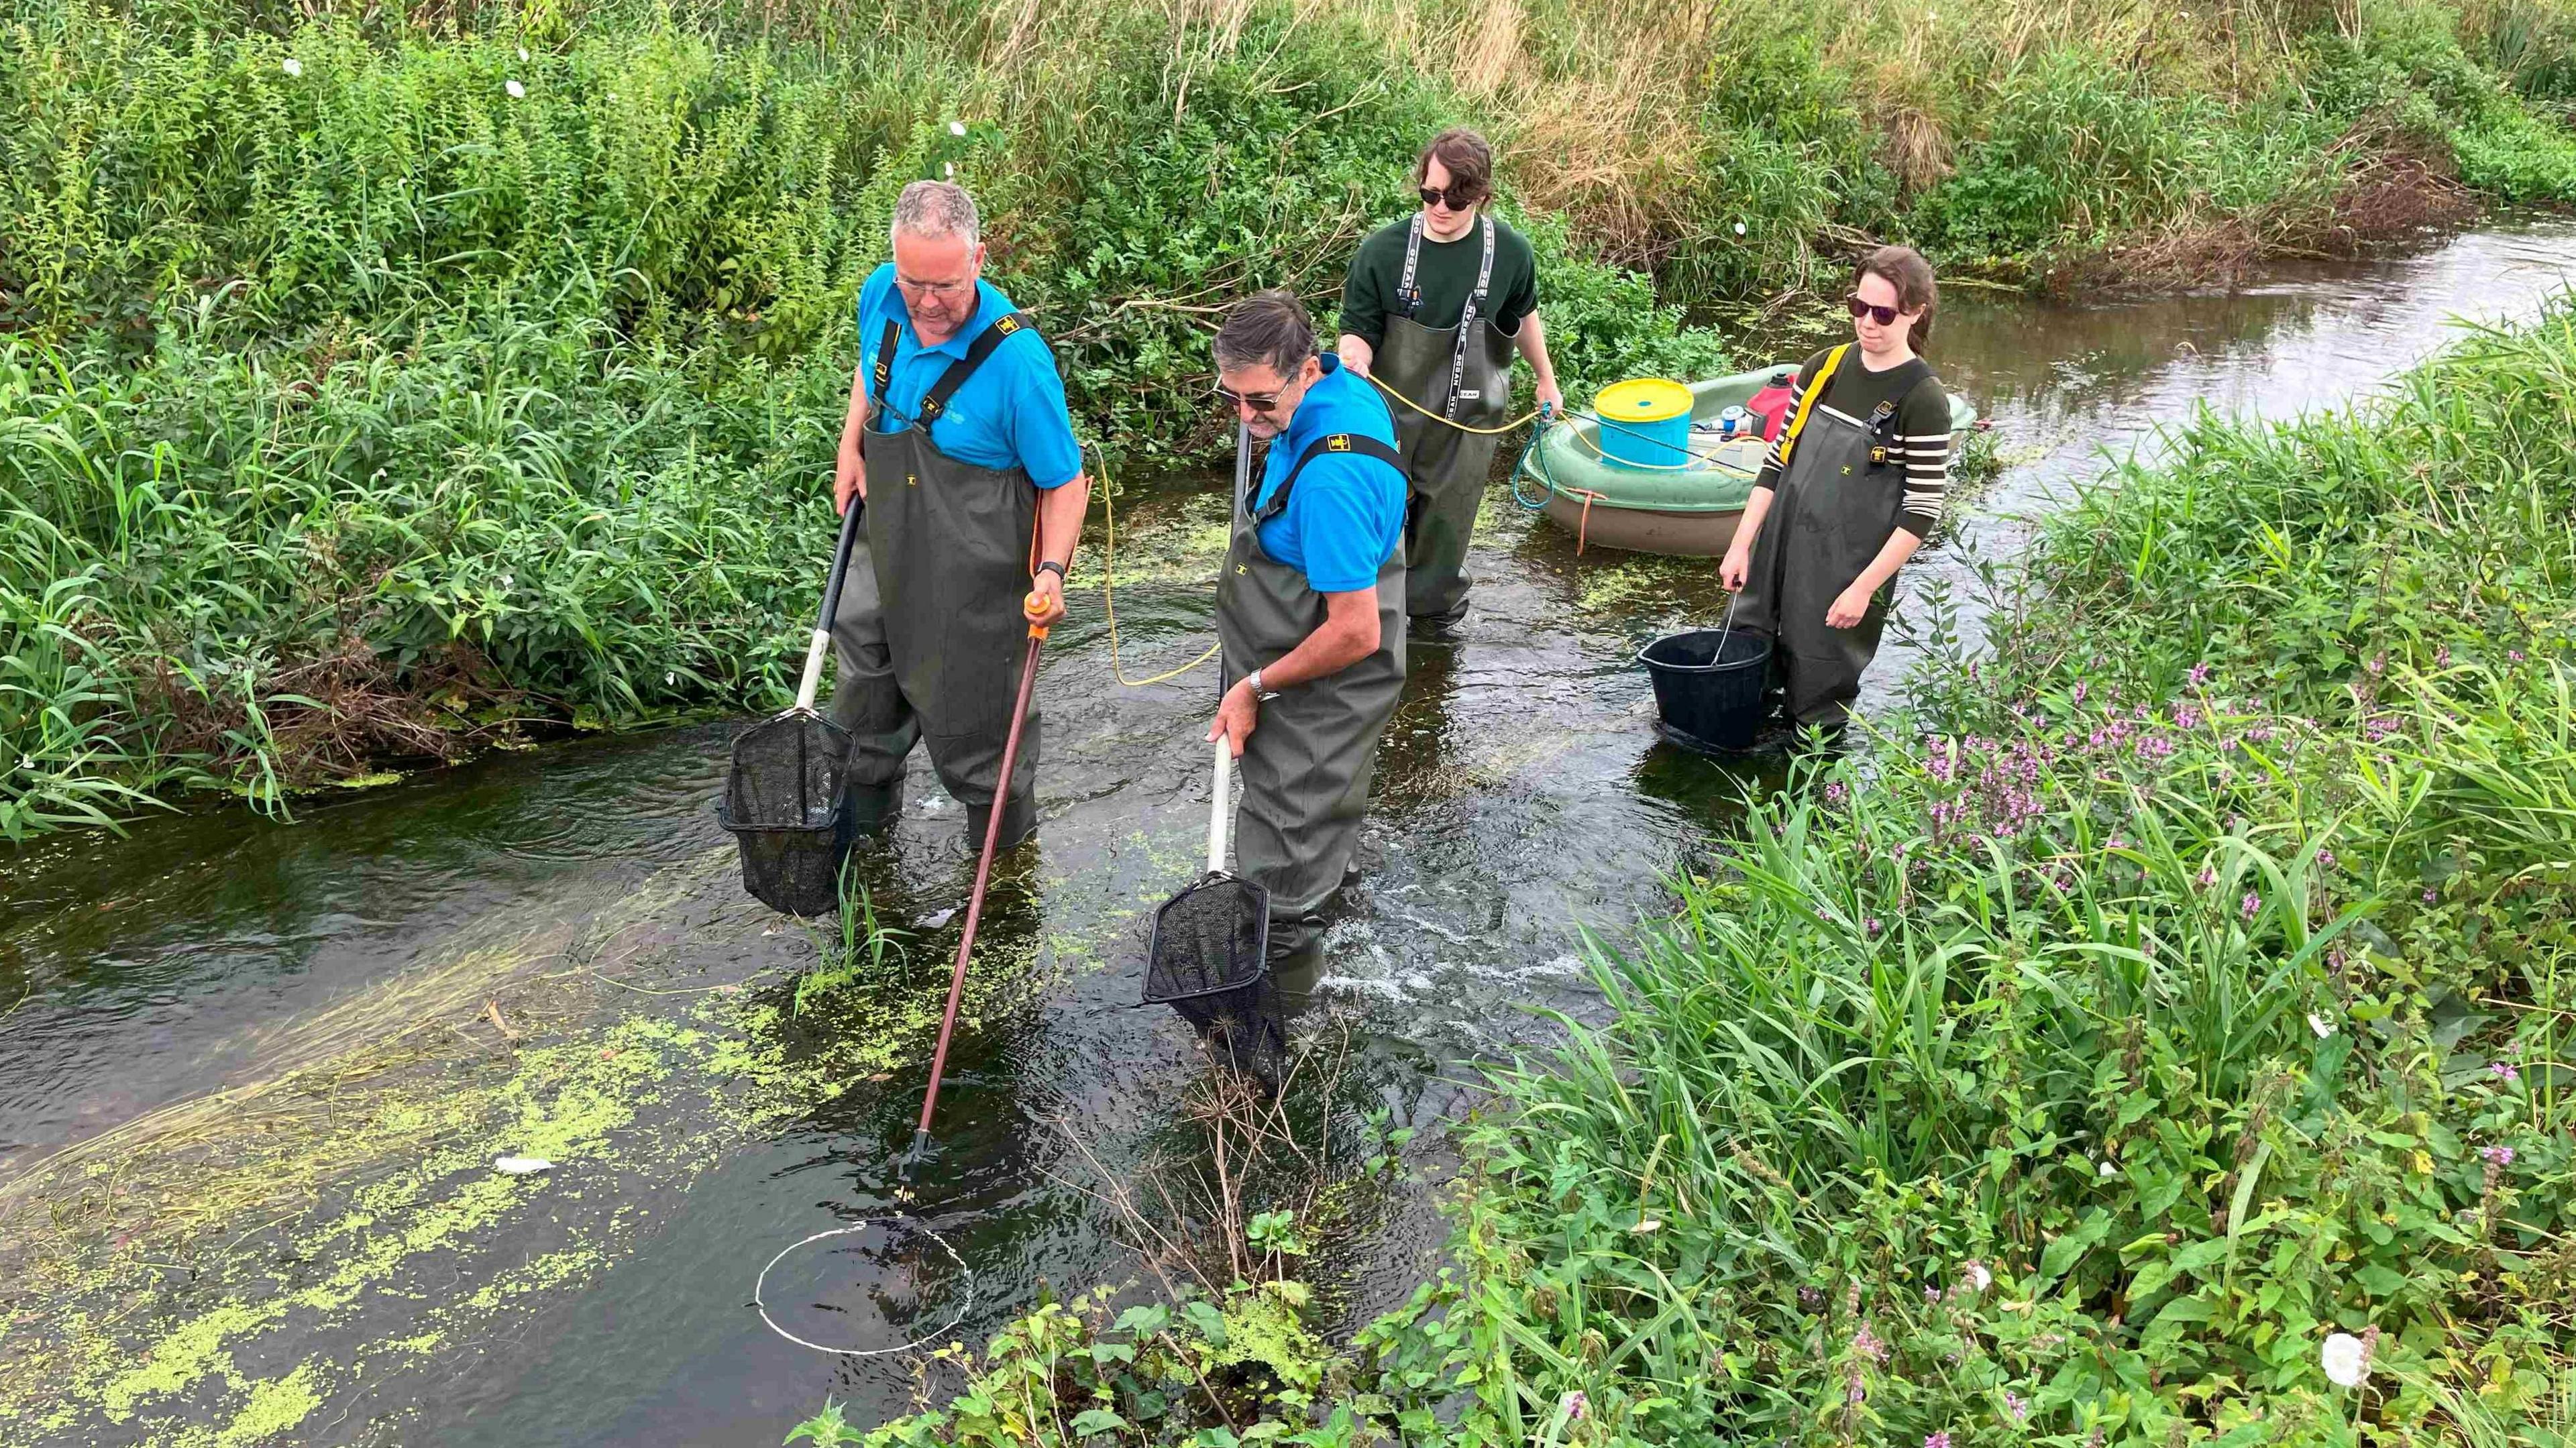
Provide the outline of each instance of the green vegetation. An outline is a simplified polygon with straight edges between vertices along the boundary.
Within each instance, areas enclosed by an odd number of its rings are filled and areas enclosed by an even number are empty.
[[[1327,1368],[1349,1411],[1328,1419],[1288,1405],[1262,1426],[1280,1442],[2173,1444],[2566,1443],[2576,1382],[2569,1038],[2576,1028],[2576,349],[2576,304],[2526,332],[2476,334],[2356,413],[2272,428],[2202,420],[2165,467],[2122,469],[2051,521],[1988,656],[1922,671],[1910,727],[1754,806],[1742,839],[1708,875],[1680,880],[1680,914],[1592,957],[1616,1020],[1499,1081],[1505,1108],[1473,1130],[1449,1270]],[[1252,1442],[1235,1422],[1119,1428],[1089,1442]],[[2331,1333],[2366,1344],[2366,1377],[2338,1386],[2322,1364]],[[985,1441],[894,1424],[875,1443]],[[1123,1413],[1114,1372],[1086,1390]],[[1072,1442],[1039,1424],[1012,1442]]]

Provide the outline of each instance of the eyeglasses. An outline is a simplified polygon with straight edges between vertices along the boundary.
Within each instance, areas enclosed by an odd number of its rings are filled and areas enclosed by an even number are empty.
[[[1277,407],[1282,394],[1278,392],[1260,393],[1239,393],[1220,384],[1214,387],[1215,395],[1229,407],[1247,407],[1256,414],[1268,414]]]
[[[1902,314],[1900,308],[1866,303],[1856,293],[1846,297],[1847,310],[1852,318],[1857,319],[1867,316],[1882,326],[1891,326]]]
[[[1418,193],[1421,201],[1426,207],[1443,205],[1452,210],[1464,210],[1477,204],[1483,199],[1481,189],[1453,184],[1447,188],[1421,187]]]
[[[974,278],[935,282],[925,282],[904,278],[898,274],[895,285],[908,296],[933,297],[945,300],[955,298],[972,292],[976,284]]]

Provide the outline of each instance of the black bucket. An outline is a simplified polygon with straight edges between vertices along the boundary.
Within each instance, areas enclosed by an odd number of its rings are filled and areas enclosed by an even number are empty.
[[[1652,677],[1660,720],[1666,732],[1682,744],[1731,751],[1750,749],[1765,717],[1772,639],[1746,630],[1720,629],[1685,632],[1656,639],[1636,655]]]

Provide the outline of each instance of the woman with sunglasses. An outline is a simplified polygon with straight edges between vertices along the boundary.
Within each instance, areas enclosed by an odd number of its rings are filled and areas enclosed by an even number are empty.
[[[1838,734],[1878,647],[1894,578],[1938,522],[1952,453],[1950,400],[1917,350],[1930,340],[1938,290],[1930,264],[1912,248],[1882,247],[1861,261],[1848,305],[1856,339],[1812,356],[1799,368],[1795,408],[1760,471],[1721,570],[1721,584],[1740,595],[1734,612],[1738,625],[1772,637],[1774,676],[1789,720]]]
[[[1402,397],[1393,404],[1409,485],[1406,536],[1406,612],[1413,625],[1435,632],[1452,627],[1466,614],[1469,582],[1464,570],[1469,538],[1500,438],[1461,430],[1499,426],[1509,412],[1511,356],[1515,349],[1533,368],[1536,401],[1553,409],[1563,405],[1537,310],[1534,254],[1525,237],[1490,214],[1492,151],[1474,130],[1453,128],[1436,137],[1418,158],[1414,176],[1422,208],[1410,218],[1384,226],[1363,241],[1346,277],[1337,351],[1344,365]]]

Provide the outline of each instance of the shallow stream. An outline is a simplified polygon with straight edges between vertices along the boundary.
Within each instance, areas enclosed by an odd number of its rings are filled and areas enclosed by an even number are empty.
[[[815,959],[815,939],[743,898],[711,810],[730,724],[556,745],[301,806],[292,827],[224,809],[42,844],[8,860],[0,922],[0,1250],[29,1270],[0,1276],[0,1440],[15,1443],[769,1444],[832,1395],[868,1422],[908,1403],[916,1380],[901,1360],[826,1357],[774,1336],[750,1306],[754,1276],[781,1246],[883,1210],[912,1118],[971,863],[957,811],[915,758],[907,818],[867,872],[885,923],[917,932],[867,1005],[794,1016],[789,975]],[[1455,645],[1419,646],[1382,760],[1357,883],[1315,992],[1360,1022],[1354,1079],[1402,1122],[1438,1123],[1462,1098],[1444,1079],[1551,1037],[1546,1011],[1591,1012],[1578,926],[1614,935],[1661,906],[1660,876],[1711,838],[1742,779],[1656,741],[1639,644],[1723,609],[1710,566],[1592,552],[1516,510],[1497,487],[1478,538],[1476,611]],[[1194,870],[1205,816],[1208,669],[1140,690],[1114,680],[1095,556],[1043,667],[1042,835],[998,880],[920,1203],[974,1267],[967,1342],[1057,1287],[1137,1277],[1082,1184],[1125,1173],[1170,1132],[1197,1058],[1169,1012],[1135,1009],[1145,914]],[[1907,585],[1972,592],[1969,557],[2008,558],[2048,499],[2199,405],[2279,417],[2348,400],[2442,343],[2452,317],[2521,318],[2576,272],[2576,224],[2555,220],[2488,226],[2395,261],[2282,267],[2241,291],[2077,308],[1958,293],[1941,316],[1935,364],[1996,423],[2008,469],[1954,543],[1918,562]],[[1136,490],[1119,513],[1121,655],[1131,676],[1181,663],[1205,644],[1226,482],[1194,476]],[[1380,1201],[1330,1258],[1358,1312],[1416,1281],[1442,1232],[1421,1191]],[[547,1154],[551,1173],[497,1177],[491,1156]],[[820,1324],[877,1343],[862,1304]],[[1886,703],[1906,660],[1892,647],[1870,697]]]

